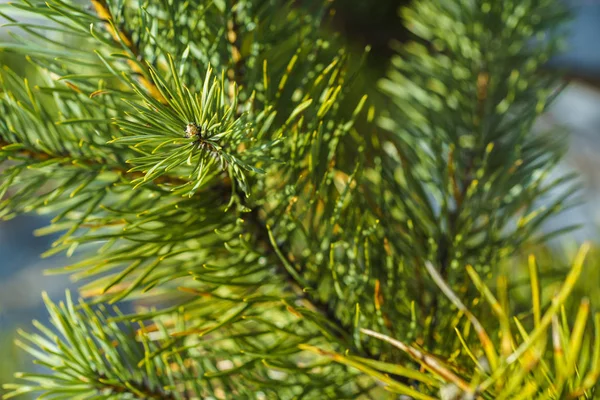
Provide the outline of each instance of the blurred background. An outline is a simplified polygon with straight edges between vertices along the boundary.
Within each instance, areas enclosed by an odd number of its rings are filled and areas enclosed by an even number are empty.
[[[551,62],[551,67],[564,69],[569,85],[539,122],[539,129],[545,129],[558,127],[569,132],[570,149],[558,173],[570,170],[578,171],[584,184],[585,203],[556,217],[552,223],[560,226],[575,222],[582,223],[582,228],[558,239],[549,244],[560,254],[565,254],[565,260],[578,242],[589,239],[597,242],[600,237],[600,0],[573,0],[568,2],[574,12],[568,35],[568,51]],[[46,319],[40,293],[45,289],[54,300],[61,298],[70,283],[66,275],[44,276],[43,270],[65,263],[60,256],[47,259],[40,258],[40,254],[48,249],[54,238],[50,236],[35,237],[33,231],[48,224],[48,216],[26,215],[7,221],[0,221],[0,355],[0,384],[7,382],[15,371],[30,367],[24,355],[14,347],[17,327],[28,327],[33,319]],[[384,0],[369,2],[361,0],[337,0],[337,12],[333,27],[359,52],[367,43],[373,47],[367,65],[366,84],[373,87],[385,72],[390,55],[389,42],[393,40],[404,41],[410,37],[403,27],[397,13],[398,5],[408,1]],[[25,63],[0,52],[0,62],[11,66],[15,71],[24,73]],[[594,270],[588,274],[587,285],[600,288],[600,275],[595,267],[599,262],[592,262]],[[10,40],[9,27],[1,27],[0,40]],[[0,16],[0,23],[6,22]]]

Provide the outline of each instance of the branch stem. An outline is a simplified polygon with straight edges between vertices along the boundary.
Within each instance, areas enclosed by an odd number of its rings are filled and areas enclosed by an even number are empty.
[[[138,61],[128,59],[127,63],[135,73],[140,74],[137,78],[139,81],[153,97],[164,104],[168,103],[152,80],[148,78],[148,71],[141,67],[145,64],[140,50],[135,44],[131,33],[121,28],[117,27],[109,7],[105,0],[90,0],[98,16],[105,21],[106,28],[116,42],[120,43],[128,49]]]
[[[127,383],[122,382],[114,383],[108,379],[104,374],[98,375],[97,384],[103,389],[109,388],[113,393],[124,394],[130,393],[136,396],[143,394],[145,399],[170,400],[176,400],[175,394],[163,391],[160,387],[152,388],[145,382],[128,381]],[[187,398],[185,395],[183,398]]]
[[[229,90],[229,95],[232,99],[236,94],[236,85],[239,89],[243,82],[245,64],[241,52],[241,40],[240,27],[238,19],[238,1],[234,0],[231,9],[231,16],[227,23],[227,39],[230,45],[231,57],[233,64],[228,70],[227,75],[230,81]]]

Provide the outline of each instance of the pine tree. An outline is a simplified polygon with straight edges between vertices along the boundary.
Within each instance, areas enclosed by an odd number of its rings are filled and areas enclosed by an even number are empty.
[[[548,294],[533,254],[528,259],[529,285],[509,280],[514,261],[534,245],[573,228],[542,234],[539,227],[551,216],[577,202],[575,176],[548,178],[566,148],[562,136],[533,131],[534,121],[559,92],[559,79],[543,67],[560,46],[561,27],[567,16],[555,0],[421,1],[403,11],[403,20],[415,36],[413,43],[399,45],[387,77],[379,85],[388,101],[371,103],[363,94],[361,56],[353,56],[326,27],[335,10],[329,1],[257,0],[171,1],[91,0],[91,4],[54,0],[43,3],[21,0],[1,15],[21,32],[2,50],[22,54],[34,72],[27,78],[7,68],[1,71],[0,159],[2,163],[0,217],[35,211],[53,215],[52,223],[37,234],[62,233],[45,256],[63,252],[75,261],[59,270],[82,282],[78,299],[54,303],[45,296],[51,325],[34,321],[35,333],[21,332],[20,346],[33,355],[42,370],[18,375],[6,398],[31,393],[53,399],[308,399],[312,398],[515,399],[593,398],[600,373],[600,316],[590,319],[590,302],[571,297],[590,245],[581,247],[563,284]],[[520,302],[513,292],[522,292],[529,303]]]

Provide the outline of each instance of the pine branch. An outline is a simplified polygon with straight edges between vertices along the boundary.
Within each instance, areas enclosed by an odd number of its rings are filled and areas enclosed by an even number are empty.
[[[284,280],[300,301],[304,302],[311,310],[316,311],[330,321],[334,325],[340,328],[345,332],[351,332],[352,328],[339,319],[328,303],[325,303],[320,300],[310,296],[310,292],[305,291],[306,286],[299,282],[297,277],[293,274],[284,266],[282,262],[276,262],[277,270]],[[261,210],[254,208],[248,215],[246,219],[256,230],[256,238],[261,248],[264,249],[266,255],[275,259],[279,260],[276,250],[269,237],[269,229],[263,220],[259,216]],[[288,258],[289,250],[283,243],[278,250],[284,257]],[[341,335],[337,334],[338,339],[343,343],[348,343],[348,338]],[[376,356],[369,354],[364,354],[371,358],[376,358]]]
[[[550,31],[560,19],[550,0],[523,5],[516,0],[459,4],[427,1],[415,4],[406,14],[410,27],[431,46],[405,45],[383,86],[399,109],[369,110],[365,124],[379,117],[385,135],[371,134],[357,119],[367,99],[357,100],[351,83],[362,80],[330,34],[319,33],[331,2],[320,0],[298,7],[295,1],[148,2],[92,0],[93,10],[50,0],[44,6],[24,1],[20,9],[51,20],[49,28],[81,38],[77,45],[52,41],[27,22],[8,20],[33,35],[5,47],[26,55],[41,68],[41,87],[32,87],[16,73],[2,73],[1,121],[0,158],[7,163],[1,184],[0,218],[34,210],[57,214],[51,224],[37,233],[65,232],[45,255],[97,248],[98,252],[59,270],[89,282],[79,289],[94,299],[89,303],[49,305],[53,328],[34,323],[42,335],[23,332],[22,346],[49,369],[20,376],[29,384],[7,386],[14,394],[43,392],[46,397],[179,399],[211,397],[336,398],[380,397],[371,384],[380,381],[388,390],[417,399],[450,398],[448,390],[469,392],[482,381],[482,397],[503,400],[541,388],[560,399],[566,389],[587,395],[600,373],[600,336],[596,335],[592,358],[585,323],[590,304],[582,303],[573,331],[552,316],[552,326],[559,369],[547,385],[545,339],[550,317],[541,314],[543,299],[535,295],[533,330],[521,326],[520,318],[510,319],[507,280],[498,281],[499,301],[477,274],[517,248],[567,197],[561,197],[547,211],[532,210],[534,200],[556,186],[543,178],[559,158],[560,146],[548,146],[528,132],[536,114],[542,111],[552,82],[533,75],[554,49],[554,41],[531,42],[532,34]],[[129,316],[103,307],[125,299],[144,301]],[[470,299],[470,295],[490,303],[492,316]],[[369,332],[386,343],[367,342],[360,332]],[[566,292],[550,310],[555,314],[566,300]],[[430,271],[429,291],[420,273]],[[476,284],[470,290],[462,269]],[[444,302],[433,283],[449,298]]]
[[[240,29],[238,10],[239,3],[238,0],[234,0],[231,9],[231,17],[227,24],[227,36],[231,51],[231,58],[233,62],[233,66],[228,70],[228,77],[230,81],[239,87],[243,85],[245,62],[241,53],[241,43],[242,39]],[[306,303],[310,309],[318,312],[336,325],[343,328],[346,332],[350,331],[336,316],[334,311],[330,309],[329,305],[316,299],[311,299],[304,289],[303,285],[297,279],[281,262],[276,262],[277,268],[279,272],[298,299]],[[248,215],[246,219],[256,230],[256,238],[261,248],[263,248],[267,255],[278,260],[277,254],[269,237],[269,230],[264,220],[259,217],[260,209],[254,208]],[[235,86],[230,85],[229,92],[230,96],[235,96]],[[279,249],[287,258],[288,249]],[[339,340],[345,341],[345,338],[338,337]]]
[[[68,153],[52,154],[40,149],[21,148],[15,151],[16,158],[29,159],[38,162],[45,162],[51,160],[57,160],[57,165],[71,165],[76,164],[101,170],[109,171],[121,176],[124,176],[131,180],[143,178],[146,174],[136,171],[130,171],[126,168],[116,165],[107,163],[102,161],[85,158],[78,158]],[[162,176],[155,179],[153,182],[158,185],[162,184],[171,186],[185,183],[183,180],[167,176]],[[17,144],[8,142],[0,138],[0,150],[5,147]]]
[[[101,309],[92,309],[85,302],[74,303],[68,291],[65,301],[58,304],[52,302],[44,292],[43,296],[52,324],[52,330],[35,321],[33,323],[40,330],[36,333],[20,332],[22,339],[16,342],[18,346],[38,358],[43,365],[49,367],[47,371],[18,374],[20,378],[28,382],[27,386],[4,385],[4,389],[16,389],[11,393],[7,393],[7,399],[20,394],[48,391],[51,397],[68,394],[69,398],[79,397],[105,399],[121,396],[148,399],[188,399],[184,389],[171,388],[170,374],[161,374],[160,367],[164,364],[160,358],[143,358],[154,346],[144,338],[134,338],[135,334],[130,323],[120,324],[111,319]],[[137,365],[141,360],[148,363],[147,373],[142,373]],[[179,368],[186,368],[174,360]]]
[[[304,292],[306,286],[281,263],[277,262],[278,268],[292,290],[309,308],[315,310],[320,314],[336,328],[334,333],[340,342],[356,348],[348,338],[354,328],[341,320],[332,307],[332,303],[324,302],[309,293]],[[150,105],[144,109],[140,106],[136,111],[147,112],[149,116],[162,106],[157,103],[163,103],[162,107],[174,111],[171,102],[185,104],[186,101],[165,96],[167,88],[156,71],[149,67],[147,71],[139,69],[139,65],[128,59],[128,63],[134,72],[151,75],[152,79],[143,78],[139,83],[148,91],[147,96],[142,94],[142,98]],[[245,66],[239,47],[241,42],[240,29],[236,14],[237,10],[234,7],[232,20],[228,23],[228,37],[234,63],[229,75],[237,85],[242,86]],[[93,3],[99,16],[106,21],[107,27],[116,42],[120,42],[139,60],[141,56],[140,52],[133,44],[132,35],[128,33],[126,29],[116,27],[109,9],[105,1],[93,1]],[[149,177],[142,171],[129,172],[120,166],[111,167],[112,171],[126,177],[131,181],[139,180],[163,184],[173,187],[183,186],[190,183],[184,179],[172,176],[165,173],[157,177]],[[266,224],[258,218],[260,211],[254,207],[256,214],[250,230],[255,231],[259,242],[263,243],[266,255],[277,260],[277,250],[272,246]],[[149,119],[132,128],[131,135],[139,135],[139,131],[153,129],[158,137],[155,148],[166,149],[161,145],[165,140],[163,127],[155,125],[155,120]],[[144,161],[151,166],[143,167],[154,171],[160,171],[153,167],[165,159],[165,153],[159,153],[150,161]],[[219,193],[226,194],[231,182],[225,179],[211,187],[211,191],[216,189]],[[122,136],[116,140],[135,144],[143,140],[148,143],[145,137],[141,135],[132,139],[128,136]],[[38,154],[25,152],[23,155],[43,158],[49,155],[42,153]],[[378,359],[378,355],[370,354],[368,350],[360,353],[373,359]],[[290,253],[290,249],[283,247],[282,252],[286,256]],[[175,93],[184,92],[185,87],[177,87]],[[177,72],[173,68],[171,72],[173,77],[177,76]],[[240,108],[234,108],[239,117]],[[333,97],[326,102],[333,104]],[[222,204],[226,204],[227,199],[225,197]],[[232,104],[237,100],[235,95]],[[332,89],[329,94],[336,93]],[[97,165],[92,160],[91,165]],[[173,123],[167,127],[172,128]]]
[[[483,2],[453,6],[424,1],[402,11],[409,27],[421,40],[397,47],[401,57],[395,57],[387,79],[379,84],[397,106],[391,118],[381,117],[380,126],[391,132],[389,139],[397,149],[397,160],[402,164],[404,181],[392,185],[393,199],[388,206],[402,211],[389,228],[409,231],[411,238],[396,240],[393,245],[414,256],[416,269],[422,269],[426,261],[434,262],[438,272],[453,286],[465,283],[461,265],[472,263],[478,271],[492,269],[501,258],[514,253],[548,217],[566,205],[569,187],[547,207],[548,212],[535,212],[534,202],[547,192],[544,186],[562,151],[558,142],[551,143],[540,133],[531,131],[534,120],[548,105],[556,80],[546,74],[539,74],[540,68],[558,49],[557,28],[564,17],[561,7],[551,2],[536,3],[520,20],[518,29],[506,29],[507,8],[497,3],[489,9]],[[444,343],[437,334],[448,320],[444,316],[447,305],[442,304],[438,292],[433,290],[422,303],[421,315],[428,316],[423,335],[428,346],[436,347]],[[448,34],[454,29],[439,28],[442,20],[463,33]],[[555,188],[571,179],[566,177],[546,185]],[[534,32],[547,32],[547,39],[536,41]],[[511,11],[519,7],[519,2],[510,2]],[[531,18],[534,14],[546,15],[542,19]],[[479,29],[482,20],[489,28]],[[515,228],[509,221],[519,221]],[[391,173],[388,182],[396,179]]]
[[[485,148],[477,148],[481,154],[476,154],[472,151],[467,150],[467,156],[466,167],[464,172],[457,181],[456,176],[454,154],[454,146],[449,151],[448,170],[449,178],[452,186],[455,206],[455,210],[448,213],[448,235],[440,239],[437,257],[440,273],[443,279],[447,278],[449,262],[451,262],[452,252],[449,247],[454,240],[456,234],[455,229],[458,220],[463,212],[463,204],[467,191],[473,180],[472,171],[475,165],[475,156],[483,157],[485,153]],[[482,70],[477,76],[477,98],[473,120],[473,129],[476,131],[481,130],[481,125],[485,117],[485,103],[487,99],[489,79],[488,73]],[[433,336],[438,325],[439,303],[440,292],[434,291],[431,309],[432,313],[431,322],[428,336],[431,343],[434,339]],[[479,134],[478,138],[483,141],[484,135]],[[481,147],[481,143],[476,144]]]
[[[319,299],[315,298],[305,291],[307,285],[303,285],[298,279],[298,275],[294,274],[280,262],[276,262],[280,276],[283,276],[290,289],[294,292],[298,299],[306,304],[308,308],[319,313],[334,325],[349,334],[354,329],[341,321],[328,303],[323,302]],[[239,2],[235,0],[232,5],[232,15],[227,24],[228,31],[227,36],[230,45],[231,53],[231,58],[234,64],[228,71],[228,78],[239,87],[243,85],[245,62],[241,54],[241,44],[242,38],[240,32],[240,27],[238,19],[238,8]],[[256,230],[256,239],[267,255],[278,260],[278,251],[286,258],[290,251],[285,247],[276,250],[269,236],[269,229],[263,219],[259,215],[262,211],[254,207],[246,219]],[[379,357],[366,350],[359,349],[354,346],[354,350],[369,358],[376,359]],[[348,338],[336,332],[337,337],[340,342],[350,344]],[[234,86],[230,86],[230,96],[235,96],[234,90]]]
[[[53,158],[61,158],[68,157],[71,156],[67,154],[61,155],[50,154],[46,152],[42,151],[35,151],[28,149],[20,149],[15,153],[18,157],[30,159],[37,161],[46,161]],[[0,149],[12,145],[17,143],[11,143],[4,140],[0,138]]]
[[[279,272],[298,299],[307,304],[308,308],[318,312],[333,324],[346,332],[351,332],[352,328],[341,321],[327,303],[311,297],[304,289],[303,285],[283,266],[281,262],[277,262]],[[246,219],[251,225],[252,229],[256,234],[255,238],[267,257],[278,260],[277,255],[269,238],[268,228],[265,223],[259,216],[260,212],[259,208],[254,208],[248,215]],[[46,161],[53,158],[68,158],[70,154],[59,155],[49,154],[41,150],[35,151],[28,149],[23,149],[18,152],[19,157],[28,158],[39,161]],[[163,175],[153,181],[158,185],[179,186],[188,183],[180,178],[168,175]],[[144,174],[140,172],[131,172],[122,167],[116,166],[110,166],[110,171],[123,176],[131,180],[142,178]],[[230,199],[225,197],[230,191],[230,181],[227,179],[210,188],[211,191],[223,193],[223,203],[226,204]],[[88,166],[102,169],[105,165],[93,160],[81,160]],[[363,355],[373,359],[378,359],[376,355],[363,351]],[[348,338],[338,335],[338,339],[342,342],[348,342]],[[0,141],[0,148],[11,144],[4,141]],[[285,256],[289,253],[288,249],[284,248],[280,250]],[[201,195],[202,191],[196,195]],[[63,161],[67,163],[71,161]]]

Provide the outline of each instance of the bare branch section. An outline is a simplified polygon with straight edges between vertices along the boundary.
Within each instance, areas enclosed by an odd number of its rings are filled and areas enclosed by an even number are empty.
[[[365,334],[376,338],[386,342],[403,351],[410,355],[414,359],[433,372],[447,381],[455,384],[462,390],[468,393],[472,393],[474,392],[470,385],[453,372],[447,368],[436,358],[424,352],[410,346],[409,346],[402,342],[371,330],[362,328],[361,332]]]
[[[167,392],[158,387],[152,388],[145,382],[140,383],[136,382],[122,382],[116,383],[107,379],[103,374],[98,377],[98,382],[102,388],[109,388],[114,394],[127,395],[125,394],[143,395],[145,399],[155,399],[174,400],[178,398],[186,399],[188,397],[182,397],[183,393],[179,393],[179,397],[176,397],[173,393]]]
[[[229,90],[229,95],[232,99],[236,94],[236,86],[241,86],[243,80],[244,68],[244,61],[241,54],[241,42],[240,27],[238,19],[238,2],[234,0],[231,10],[231,16],[227,23],[227,39],[230,45],[231,53],[231,59],[233,63],[232,67],[228,70],[227,74],[230,81]]]
[[[154,83],[147,77],[148,75],[147,71],[143,70],[140,65],[143,65],[143,62],[140,50],[134,44],[131,34],[125,30],[117,27],[110,10],[105,0],[91,0],[96,12],[100,18],[106,21],[105,26],[115,41],[121,43],[138,59],[139,63],[129,59],[127,61],[129,65],[135,73],[139,74],[138,79],[140,82],[153,97],[163,103],[167,102]]]

